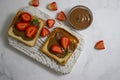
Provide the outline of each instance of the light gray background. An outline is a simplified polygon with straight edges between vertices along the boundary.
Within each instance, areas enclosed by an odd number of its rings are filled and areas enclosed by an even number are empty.
[[[40,5],[38,8],[51,16],[55,18],[57,13],[62,10],[63,11],[67,14],[70,9],[74,6],[79,5],[84,5],[90,8],[93,13],[94,20],[91,26],[85,30],[80,31],[78,32],[85,36],[85,40],[86,42],[84,46],[83,51],[73,69],[71,73],[66,75],[61,75],[57,74],[53,71],[42,65],[34,61],[17,50],[8,45],[7,36],[7,31],[10,24],[15,14],[19,9],[30,5],[27,4],[31,1],[29,0],[1,0],[0,3],[0,80],[51,80],[120,80],[120,48],[120,19],[120,0],[54,0],[55,1],[57,2],[58,6],[58,10],[53,12],[54,11],[49,11],[46,7],[49,3],[53,1],[53,0],[40,0]],[[94,49],[94,45],[97,41],[102,39],[103,41],[104,39],[106,49],[102,51],[98,51]]]

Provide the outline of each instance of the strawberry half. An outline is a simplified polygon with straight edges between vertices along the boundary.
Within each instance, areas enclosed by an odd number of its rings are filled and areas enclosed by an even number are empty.
[[[58,9],[57,6],[56,2],[53,2],[48,5],[48,9],[55,11]]]
[[[50,31],[46,28],[42,28],[41,35],[43,37],[44,37],[50,34]]]
[[[30,22],[31,20],[31,15],[29,13],[25,12],[21,14],[21,19],[26,22]]]
[[[61,21],[65,21],[67,19],[65,14],[62,10],[59,14],[58,12],[57,19]]]
[[[59,45],[55,44],[53,46],[52,44],[51,50],[55,53],[59,54],[63,53],[62,49]]]
[[[66,49],[67,49],[70,43],[70,38],[69,38],[65,36],[63,36],[60,40],[60,42],[63,48]]]
[[[36,35],[37,31],[37,27],[35,26],[29,26],[26,30],[26,37],[31,38],[32,38]]]
[[[31,5],[35,7],[38,7],[39,5],[39,0],[32,0],[30,4]]]
[[[55,22],[55,20],[53,19],[48,19],[47,22],[48,27],[51,28],[54,26]]]
[[[20,22],[16,23],[16,26],[18,30],[22,31],[26,30],[27,26],[28,28],[28,23],[26,22]]]
[[[101,50],[105,49],[104,42],[105,41],[101,40],[99,41],[95,44],[95,48],[99,50]]]

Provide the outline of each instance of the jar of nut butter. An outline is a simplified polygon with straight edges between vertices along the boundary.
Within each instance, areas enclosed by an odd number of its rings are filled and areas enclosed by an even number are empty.
[[[88,7],[80,5],[73,7],[70,11],[68,15],[68,21],[71,26],[75,29],[80,30],[87,29],[85,28],[89,27],[93,20],[93,16],[91,11]]]

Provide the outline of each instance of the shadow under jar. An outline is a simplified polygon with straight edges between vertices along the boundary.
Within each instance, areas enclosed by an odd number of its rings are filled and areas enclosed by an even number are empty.
[[[81,30],[85,29],[90,26],[93,20],[93,16],[91,11],[88,7],[80,5],[73,7],[70,11],[68,15],[68,21],[69,23],[74,29]]]

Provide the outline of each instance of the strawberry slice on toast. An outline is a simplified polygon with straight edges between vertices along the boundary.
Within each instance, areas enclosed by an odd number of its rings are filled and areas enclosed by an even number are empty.
[[[28,28],[28,23],[26,22],[18,22],[16,23],[16,27],[19,31],[23,31],[26,30],[27,26]]]
[[[70,38],[69,38],[65,36],[63,36],[60,40],[60,42],[63,48],[66,49],[67,49],[70,43]]]
[[[54,44],[53,46],[52,44],[51,50],[55,53],[59,54],[63,53],[61,46],[60,46],[56,44]]]
[[[37,27],[35,26],[29,26],[26,30],[26,37],[31,38],[32,38],[36,35],[37,31]]]
[[[25,12],[21,14],[21,19],[26,22],[30,22],[31,20],[31,15],[29,13]]]

